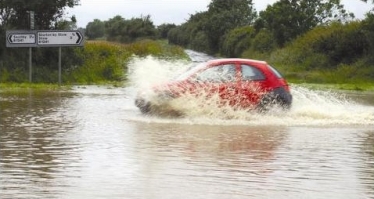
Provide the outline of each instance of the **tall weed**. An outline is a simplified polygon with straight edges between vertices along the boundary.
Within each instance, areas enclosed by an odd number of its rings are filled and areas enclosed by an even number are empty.
[[[127,67],[127,63],[132,56],[146,56],[150,55],[163,58],[186,58],[187,56],[182,48],[168,45],[168,44],[162,41],[144,40],[129,44],[123,44],[101,41],[87,42],[84,47],[75,51],[81,59],[83,64],[73,67],[72,70],[68,71],[64,74],[64,80],[69,83],[90,84],[105,82],[122,81],[126,79]]]

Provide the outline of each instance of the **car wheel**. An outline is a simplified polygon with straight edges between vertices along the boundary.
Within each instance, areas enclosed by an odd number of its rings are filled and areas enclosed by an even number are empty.
[[[273,108],[277,106],[282,108],[284,110],[289,110],[291,107],[291,103],[292,99],[291,95],[287,94],[285,90],[283,88],[279,88],[265,95],[261,100],[257,107],[257,110],[260,112],[267,112]]]
[[[147,103],[144,99],[136,99],[135,101],[135,105],[140,109],[141,113],[146,114],[148,114],[151,110],[151,105],[148,101]]]
[[[150,104],[146,104],[145,106],[139,107],[139,108],[141,112],[141,113],[146,114],[148,114],[150,111]]]

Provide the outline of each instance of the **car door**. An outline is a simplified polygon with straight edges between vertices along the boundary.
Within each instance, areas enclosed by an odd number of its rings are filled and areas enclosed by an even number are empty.
[[[266,90],[266,77],[264,73],[257,67],[245,63],[241,63],[243,64],[240,64],[240,103],[243,108],[250,108],[258,104],[264,94],[265,94]]]
[[[197,86],[197,90],[205,97],[210,98],[219,96],[219,101],[220,105],[235,105],[237,102],[236,97],[239,91],[237,85],[238,80],[237,75],[237,71],[235,63],[225,63],[221,64],[207,67],[205,70],[198,71],[194,77],[194,81],[196,82]]]

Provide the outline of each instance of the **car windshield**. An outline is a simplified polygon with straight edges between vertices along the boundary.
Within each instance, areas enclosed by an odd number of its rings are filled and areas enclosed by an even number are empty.
[[[183,73],[179,75],[174,78],[176,80],[185,80],[193,74],[201,69],[204,69],[202,68],[206,67],[206,63],[200,63],[196,65],[194,65],[190,67]]]

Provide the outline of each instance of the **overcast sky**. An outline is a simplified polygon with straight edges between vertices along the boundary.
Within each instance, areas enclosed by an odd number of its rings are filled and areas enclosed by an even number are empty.
[[[99,19],[104,21],[117,15],[120,15],[126,19],[136,18],[142,16],[149,15],[156,26],[165,23],[172,23],[179,25],[185,22],[189,19],[189,15],[198,12],[207,10],[207,7],[211,0],[104,0],[80,0],[81,5],[67,10],[68,15],[75,15],[78,21],[78,27],[82,27],[85,28],[87,24],[95,19]],[[343,3],[346,9],[354,13],[357,18],[363,18],[365,14],[374,6],[370,4],[367,4],[359,0],[342,0]],[[273,4],[277,0],[252,0],[257,11],[264,10],[268,4]]]

